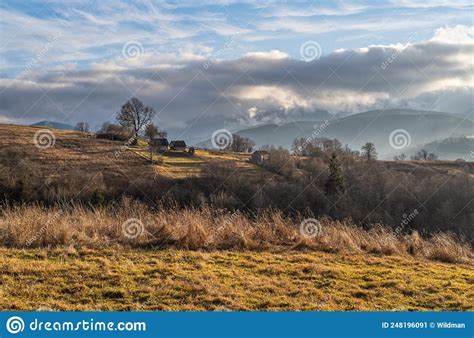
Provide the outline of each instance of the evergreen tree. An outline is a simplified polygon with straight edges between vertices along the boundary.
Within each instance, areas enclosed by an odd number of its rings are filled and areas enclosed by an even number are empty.
[[[326,194],[330,196],[335,196],[340,194],[344,192],[345,188],[344,187],[344,176],[342,171],[341,166],[337,160],[336,154],[334,151],[330,160],[329,169],[330,173],[325,185]]]

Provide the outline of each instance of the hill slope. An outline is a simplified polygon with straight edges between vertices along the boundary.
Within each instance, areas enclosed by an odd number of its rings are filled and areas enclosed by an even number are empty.
[[[405,152],[409,155],[414,155],[418,150],[424,149],[429,152],[433,152],[437,154],[440,158],[450,160],[462,159],[466,161],[474,161],[474,138],[470,137],[454,137],[441,140],[434,141],[414,149],[409,149]]]
[[[61,123],[59,122],[46,121],[43,121],[32,124],[32,126],[41,127],[45,127],[63,130],[67,130],[74,131],[75,129],[74,127],[68,124]]]
[[[0,159],[0,166],[6,172],[11,171],[11,175],[26,180],[26,177],[41,179],[45,185],[58,180],[69,180],[71,184],[77,183],[78,192],[84,189],[96,189],[104,186],[108,187],[119,186],[126,187],[140,179],[135,173],[139,172],[141,177],[153,177],[154,173],[152,169],[143,158],[131,152],[124,150],[122,142],[90,138],[86,134],[79,132],[27,126],[21,126],[0,124],[0,149],[3,153],[4,157]],[[49,140],[51,147],[42,148],[35,146],[35,138],[38,143],[39,131],[46,131],[44,140]],[[0,179],[6,179],[6,175],[2,175]],[[35,177],[36,173],[40,177]]]
[[[207,164],[212,162],[223,163],[228,163],[243,173],[248,173],[249,177],[255,177],[262,169],[248,162],[249,154],[215,152],[204,150],[197,150],[195,156],[180,152],[169,152],[163,156],[159,156],[155,153],[154,160],[158,161],[154,165],[150,165],[148,149],[145,142],[141,142],[136,146],[128,146],[126,142],[98,139],[85,133],[38,127],[0,124],[0,151],[4,152],[4,156],[0,160],[0,167],[11,172],[12,177],[21,176],[22,172],[27,174],[41,173],[40,179],[46,182],[67,178],[78,183],[78,190],[81,185],[91,189],[120,187],[125,190],[129,187],[133,187],[138,182],[159,177],[171,179],[179,179],[201,175]],[[51,134],[52,146],[43,148],[35,146],[35,133],[46,130]],[[0,182],[6,176],[0,176]]]

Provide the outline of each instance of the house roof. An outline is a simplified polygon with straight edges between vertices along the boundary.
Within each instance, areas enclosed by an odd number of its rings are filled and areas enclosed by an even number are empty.
[[[152,143],[154,144],[152,145],[159,146],[168,146],[169,144],[168,140],[165,138],[161,138],[157,139],[153,139]]]
[[[181,140],[177,140],[175,141],[171,141],[170,146],[173,147],[186,147],[186,145],[185,141]]]
[[[264,150],[256,150],[258,151],[254,151],[253,154],[258,155],[269,155],[269,152]]]

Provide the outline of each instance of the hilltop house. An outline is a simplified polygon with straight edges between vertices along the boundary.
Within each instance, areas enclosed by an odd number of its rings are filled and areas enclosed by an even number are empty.
[[[151,146],[158,152],[165,152],[169,150],[169,143],[167,139],[165,138],[156,138],[151,140]]]
[[[187,147],[185,141],[181,140],[177,140],[175,141],[171,141],[170,146],[171,149],[177,151],[181,151],[185,152]]]
[[[264,150],[257,150],[252,153],[251,159],[250,161],[256,164],[260,164],[264,163],[269,160],[270,156],[269,152]]]

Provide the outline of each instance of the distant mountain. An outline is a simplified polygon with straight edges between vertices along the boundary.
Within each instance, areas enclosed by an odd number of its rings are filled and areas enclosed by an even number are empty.
[[[405,153],[408,156],[414,155],[418,151],[422,149],[426,150],[430,153],[432,152],[437,154],[441,160],[451,160],[462,159],[466,161],[474,161],[474,137],[460,137],[454,138],[454,137],[428,143],[415,149],[409,151]]]
[[[75,127],[74,127],[70,125],[58,122],[46,121],[42,121],[31,125],[32,126],[40,126],[58,129],[65,130],[75,130]]]
[[[203,146],[213,133],[215,131],[219,129],[226,129],[234,132],[241,129],[251,129],[257,126],[269,125],[279,123],[282,119],[281,113],[268,112],[266,113],[261,113],[254,119],[245,116],[241,113],[237,113],[232,117],[220,115],[202,116],[186,121],[182,127],[164,127],[168,132],[169,137],[175,139],[184,139],[187,143],[199,146]],[[293,121],[305,121],[306,125],[310,121],[322,121],[333,118],[327,111],[321,110],[309,112],[297,111],[292,112],[291,117]]]
[[[281,125],[271,124],[241,130],[236,133],[242,136],[247,137],[255,141],[258,147],[267,144],[291,149],[291,144],[295,138],[308,137],[315,137],[336,138],[353,149],[358,151],[365,142],[374,142],[381,159],[390,159],[401,151],[392,147],[389,140],[392,132],[398,129],[402,129],[409,133],[410,141],[409,147],[414,148],[438,140],[454,137],[459,137],[472,134],[474,129],[474,121],[463,116],[440,112],[399,109],[390,110],[375,110],[351,115],[337,119],[330,119],[324,128],[321,127],[324,122],[304,121],[294,122]],[[200,146],[210,146],[210,140],[200,144]]]

